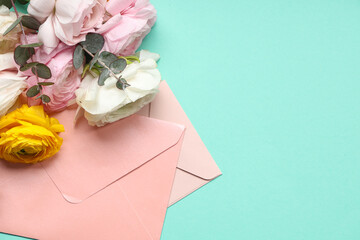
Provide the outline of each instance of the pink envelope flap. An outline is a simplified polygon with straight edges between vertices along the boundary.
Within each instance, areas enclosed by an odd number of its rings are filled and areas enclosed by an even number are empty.
[[[42,165],[65,199],[71,203],[79,203],[100,191],[106,187],[147,162],[178,143],[184,130],[183,126],[179,125],[136,115],[127,118],[100,128],[89,126],[85,119],[80,119],[76,126],[73,125],[75,110],[68,110],[54,116],[65,126],[65,133],[60,133],[64,140],[60,151],[51,159],[43,162]]]
[[[159,119],[180,124],[186,126],[186,131],[180,156],[178,166],[178,168],[205,180],[211,180],[221,175],[221,172],[195,129],[173,93],[168,85],[165,81],[162,81],[160,85],[159,92],[154,101],[150,104],[143,108],[139,114],[153,118]]]

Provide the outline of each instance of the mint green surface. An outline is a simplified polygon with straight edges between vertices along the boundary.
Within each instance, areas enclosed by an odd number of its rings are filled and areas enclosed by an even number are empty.
[[[360,1],[356,0],[232,0],[228,1],[152,0],[158,11],[158,22],[144,42],[143,47],[161,54],[159,68],[224,174],[217,179],[170,208],[167,213],[161,240],[324,240],[360,240]],[[0,239],[17,239],[0,234]]]

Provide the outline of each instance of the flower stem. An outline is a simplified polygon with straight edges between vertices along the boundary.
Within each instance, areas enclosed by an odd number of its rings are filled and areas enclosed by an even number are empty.
[[[24,28],[22,23],[20,20],[20,24],[19,22],[21,29],[22,33],[24,36],[25,40],[25,44],[28,44]],[[19,12],[18,12],[13,0],[11,0],[12,5],[14,10],[17,17],[18,19],[19,17]]]
[[[103,67],[107,69],[114,78],[120,81],[120,78],[122,77],[117,77],[115,73],[104,63],[100,60],[98,58],[98,61]],[[83,50],[87,53],[93,58],[95,57],[89,50],[82,46],[81,46]],[[128,85],[126,86],[131,86],[126,82],[126,81],[122,83]]]
[[[100,60],[98,58],[98,62],[111,73],[111,75],[117,79],[118,79],[118,78],[113,71]],[[81,46],[86,53],[87,53],[93,58],[95,57],[90,51],[82,46]]]
[[[20,26],[22,33],[23,37],[24,35],[24,39],[26,46],[28,43],[27,36],[26,36],[24,28],[22,23],[20,20]],[[11,0],[12,6],[17,17],[18,18],[20,17],[19,12],[18,12],[13,0]],[[40,82],[39,79],[37,71],[35,71],[35,74],[37,82],[38,83]],[[31,56],[31,59],[33,63],[34,61],[33,56]],[[40,91],[41,93],[41,90]]]

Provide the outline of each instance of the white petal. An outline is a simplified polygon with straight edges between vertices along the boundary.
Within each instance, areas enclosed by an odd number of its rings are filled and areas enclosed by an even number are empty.
[[[127,97],[124,91],[117,89],[115,85],[116,79],[112,77],[107,79],[104,86],[99,86],[97,83],[97,78],[92,78],[94,77],[88,75],[82,82],[79,89],[75,92],[77,99],[78,104],[82,107],[88,112],[92,114],[102,114],[110,112],[128,103]]]
[[[59,42],[59,40],[55,34],[54,23],[53,25],[54,20],[54,16],[51,14],[44,23],[40,26],[38,34],[38,40],[44,44],[44,51],[48,54],[50,54],[57,46]]]
[[[14,60],[14,56],[13,58],[14,53],[10,52],[11,53],[0,54],[0,71],[8,69],[16,69],[17,66]]]
[[[13,105],[16,101],[18,97],[26,87],[27,85],[25,81],[26,77],[19,76],[16,72],[5,71],[1,71],[3,72],[0,72],[0,117],[6,114],[6,113]]]
[[[152,59],[157,62],[160,58],[160,55],[156,53],[153,53],[147,50],[141,50],[140,53],[140,61],[143,61],[147,59]]]
[[[42,22],[53,12],[55,5],[55,0],[31,0],[29,5],[27,9],[28,13],[36,18],[40,21]]]

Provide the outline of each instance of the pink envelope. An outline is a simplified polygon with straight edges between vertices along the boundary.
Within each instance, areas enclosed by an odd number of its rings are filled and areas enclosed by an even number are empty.
[[[160,239],[162,227],[169,199],[184,133],[184,127],[180,125],[135,115],[102,128],[90,127],[83,119],[73,128],[74,111],[66,111],[56,116],[65,126],[66,133],[62,134],[64,141],[61,151],[54,157],[40,164],[26,165],[11,164],[0,160],[0,232],[40,239],[52,240],[63,239],[110,239],[135,240]]]
[[[193,126],[166,82],[162,81],[158,95],[152,103],[142,109],[139,113],[141,115],[176,123],[186,126],[186,130],[177,168],[174,182],[169,203],[169,206],[175,203],[204,185],[215,179],[222,174],[220,170],[213,159]]]

